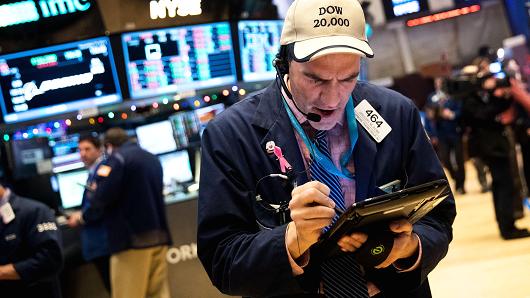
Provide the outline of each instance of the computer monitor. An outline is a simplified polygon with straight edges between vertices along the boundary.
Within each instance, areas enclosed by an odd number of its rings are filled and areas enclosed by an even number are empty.
[[[156,155],[176,150],[177,146],[175,140],[171,123],[168,119],[164,121],[158,122],[146,125],[140,126],[136,128],[136,133],[139,145],[144,149]]]
[[[193,143],[200,143],[199,131],[200,132],[201,125],[197,116],[195,112],[191,111],[186,111],[184,112],[179,112],[169,117],[169,119],[172,123],[175,134],[175,138],[177,145],[177,149],[180,150],[185,148],[189,146]]]
[[[107,37],[98,38],[80,41],[0,56],[0,106],[6,123],[20,122],[101,105],[119,102],[122,100],[110,42]]]
[[[164,193],[166,194],[175,192],[174,189],[177,189],[177,183],[191,182],[193,178],[189,156],[186,150],[177,151],[162,155],[158,156],[160,161],[163,169],[163,173]]]
[[[56,137],[50,138],[49,144],[53,151],[54,155],[52,159],[53,168],[53,172],[56,173],[67,171],[84,167],[84,165],[81,159],[79,151],[78,146],[80,135],[76,133],[77,134],[64,135]]]
[[[202,137],[202,133],[207,124],[218,115],[225,110],[225,108],[224,104],[220,103],[221,104],[217,104],[205,107],[195,110],[195,114],[196,114],[198,119],[201,126],[200,130],[200,134]]]
[[[205,24],[126,33],[122,34],[122,43],[129,89],[131,98],[135,99],[140,98],[184,91],[195,90],[231,84],[236,82],[236,75],[230,26],[226,21],[218,23]]]
[[[67,209],[76,208],[81,206],[83,195],[85,188],[86,182],[88,178],[88,172],[85,168],[73,171],[65,172],[57,174],[57,180],[63,209]]]
[[[276,72],[272,63],[276,56],[280,47],[280,38],[283,24],[283,20],[265,20],[255,21],[247,20],[238,22],[238,31],[243,80],[247,82],[251,82],[272,80],[275,78]]]
[[[52,158],[52,152],[49,146],[47,138],[39,137],[37,138],[18,140],[11,140],[8,144],[9,154],[8,152],[9,161],[12,171],[12,176],[15,180],[29,178],[43,174],[42,169],[39,171],[39,166]]]

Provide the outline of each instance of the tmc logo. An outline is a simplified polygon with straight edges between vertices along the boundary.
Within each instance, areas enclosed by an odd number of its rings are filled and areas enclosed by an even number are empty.
[[[385,250],[385,249],[384,245],[380,245],[376,247],[371,250],[371,254],[375,256],[376,255],[378,255],[384,252]]]
[[[46,18],[53,16],[62,15],[79,11],[85,11],[89,9],[91,4],[90,4],[89,0],[42,0],[38,2],[42,12],[42,16]]]
[[[91,5],[90,0],[39,0],[37,8],[37,1],[27,0],[1,5],[0,6],[0,28],[15,25],[38,21],[41,17],[46,18],[72,13],[80,11],[85,11],[89,9]],[[38,8],[38,7],[40,8],[40,13]]]

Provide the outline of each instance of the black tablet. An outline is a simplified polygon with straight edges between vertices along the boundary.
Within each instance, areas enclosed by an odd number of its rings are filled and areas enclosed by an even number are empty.
[[[355,203],[343,213],[331,228],[327,232],[322,235],[320,240],[315,244],[325,250],[325,246],[336,247],[336,242],[344,235],[357,231],[369,232],[372,229],[388,229],[389,222],[402,218],[408,219],[413,224],[434,208],[450,194],[450,188],[448,183],[445,179],[441,179],[401,190],[391,193],[371,198]]]

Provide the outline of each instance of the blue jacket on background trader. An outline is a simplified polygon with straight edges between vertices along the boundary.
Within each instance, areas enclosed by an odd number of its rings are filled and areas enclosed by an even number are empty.
[[[167,265],[165,259],[168,246],[171,241],[165,213],[165,204],[163,194],[163,174],[161,164],[156,156],[139,147],[136,143],[129,141],[126,132],[120,128],[112,128],[107,131],[103,142],[109,155],[107,159],[99,165],[96,174],[96,183],[90,206],[82,212],[82,220],[88,223],[97,221],[102,218],[108,234],[108,244],[111,255],[110,266],[112,296],[116,298],[153,297],[169,297],[169,286],[167,280]]]
[[[17,196],[8,189],[0,185],[0,293],[0,297],[11,298],[32,298],[37,297],[48,298],[60,298],[61,294],[58,279],[58,274],[62,266],[63,259],[59,233],[52,210],[39,202]],[[11,214],[7,209],[13,210]]]
[[[320,180],[308,182],[313,162],[306,157],[316,151],[308,145],[306,124],[320,131],[335,130],[341,118],[348,118],[345,136],[350,136],[352,154],[340,168],[355,173],[346,183],[354,183],[354,190],[348,189],[348,197],[360,201],[383,193],[378,187],[398,179],[405,188],[446,177],[422,126],[417,109],[412,101],[393,91],[357,80],[361,56],[371,57],[371,50],[366,42],[363,12],[358,1],[324,0],[295,0],[289,9],[282,33],[277,80],[265,89],[257,92],[231,107],[210,122],[202,135],[202,152],[198,210],[198,255],[212,282],[224,294],[258,297],[313,297],[323,294],[327,297],[427,297],[431,296],[427,276],[446,254],[452,237],[452,225],[456,212],[452,194],[414,225],[402,220],[397,226],[408,228],[399,232],[394,223],[388,227],[395,233],[393,247],[387,260],[380,264],[383,268],[366,267],[356,271],[356,281],[345,281],[350,275],[325,276],[324,264],[316,271],[308,247],[316,241],[335,214],[330,191]],[[368,131],[362,122],[371,119],[364,114],[369,111],[376,114],[392,129],[385,135],[379,130]],[[292,167],[296,182],[293,191],[284,178],[268,175],[281,173],[283,157]],[[288,224],[271,207],[289,202]],[[330,270],[351,269],[359,265],[335,263]],[[308,119],[296,126],[300,119],[287,113],[298,113]],[[372,107],[353,116],[354,107]],[[362,239],[363,233],[355,232],[346,239]],[[340,239],[338,244],[343,250],[354,251]],[[357,119],[360,123],[356,129],[347,129],[353,122]],[[348,243],[358,248],[364,239]],[[323,26],[323,19],[333,26]]]
[[[95,265],[98,272],[105,287],[109,293],[111,292],[110,281],[110,254],[108,246],[108,241],[107,230],[102,217],[99,221],[93,221],[83,224],[81,230],[81,239],[82,251],[84,259],[91,262]],[[68,225],[73,228],[81,225],[82,213],[89,209],[95,192],[92,190],[96,188],[98,175],[96,174],[103,160],[101,141],[96,136],[90,135],[80,136],[78,143],[78,148],[81,159],[88,171],[88,177],[84,189],[81,206],[81,210],[70,214],[68,220]]]

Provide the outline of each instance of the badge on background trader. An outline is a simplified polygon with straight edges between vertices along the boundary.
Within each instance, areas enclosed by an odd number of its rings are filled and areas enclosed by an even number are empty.
[[[9,223],[13,220],[15,219],[15,214],[9,202],[0,207],[0,215],[2,218],[4,224],[8,224]]]
[[[379,113],[374,109],[366,99],[363,99],[355,108],[355,117],[376,142],[379,143],[390,133],[392,129]]]
[[[105,165],[100,165],[97,171],[97,175],[103,177],[108,177],[112,170],[113,169],[109,166]]]

